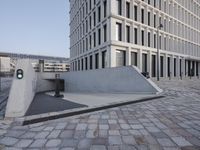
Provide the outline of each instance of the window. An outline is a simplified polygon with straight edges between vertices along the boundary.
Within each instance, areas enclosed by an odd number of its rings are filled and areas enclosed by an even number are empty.
[[[86,56],[85,61],[85,70],[89,69],[87,68],[88,62],[87,63],[88,60]]]
[[[118,41],[122,41],[122,24],[120,23],[116,23],[116,40]]]
[[[130,42],[130,26],[127,25],[126,28],[126,40],[129,44]]]
[[[94,28],[96,25],[96,12],[93,12],[93,16],[94,22],[93,21],[94,24]]]
[[[156,0],[154,0],[154,7],[156,7]]]
[[[90,0],[89,5],[90,11],[92,7],[92,3],[91,0]]]
[[[150,32],[148,32],[148,47],[150,47],[151,40],[149,39],[151,39],[150,34]]]
[[[154,28],[156,28],[156,14],[154,14]]]
[[[101,29],[99,27],[98,32],[98,43],[100,46],[101,42]]]
[[[137,66],[137,53],[135,52],[131,52],[131,65]]]
[[[89,20],[89,27],[91,30],[92,26],[92,19],[90,15]]]
[[[135,4],[134,9],[134,20],[137,21],[137,6]]]
[[[130,2],[126,2],[126,17],[129,18],[130,18]]]
[[[141,9],[141,23],[144,23],[144,9]]]
[[[121,0],[116,0],[117,8],[116,6],[117,10],[117,14],[120,15],[122,14],[121,5]]]
[[[98,69],[99,67],[99,54],[97,54],[99,53],[95,54],[95,69]]]
[[[101,20],[101,6],[99,6],[98,9],[98,22],[102,21]]]
[[[150,0],[148,0],[148,4],[150,4]]]
[[[147,72],[147,54],[144,54],[143,52],[142,57],[142,72]]]
[[[91,54],[90,56],[90,69],[94,68],[93,67],[93,58]]]
[[[103,27],[104,31],[104,42],[108,41],[107,40],[107,26],[106,23]]]
[[[102,54],[102,68],[105,68],[106,66],[106,51],[103,51]]]
[[[96,31],[95,33],[94,31],[93,36],[94,41],[93,46],[96,47]]]
[[[156,48],[156,34],[154,34],[154,48]]]
[[[151,62],[152,66],[151,65],[152,68],[152,72],[151,76],[154,77],[156,77],[156,55],[152,55],[152,64]]]
[[[107,0],[104,0],[103,4],[104,6],[104,17],[108,16],[107,15]]]
[[[174,58],[174,77],[176,77],[176,58]]]
[[[144,46],[144,30],[142,30],[141,33],[141,38],[142,46]]]
[[[138,32],[137,28],[134,28],[134,43],[137,44],[137,32]]]
[[[116,64],[117,68],[119,66],[125,66],[126,61],[125,56],[126,56],[125,51],[121,50],[116,50]]]
[[[150,20],[151,16],[150,18],[150,12],[148,12],[148,26],[150,26]]]
[[[89,39],[89,49],[93,48],[92,47],[92,38],[90,34]]]
[[[81,59],[81,69],[84,70],[84,64],[83,66],[84,59]]]
[[[86,19],[86,34],[88,31],[88,21]]]

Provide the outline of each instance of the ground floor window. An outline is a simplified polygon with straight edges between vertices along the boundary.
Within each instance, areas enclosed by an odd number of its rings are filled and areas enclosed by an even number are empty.
[[[116,50],[116,66],[125,66],[126,60],[126,55],[125,51],[121,50]]]
[[[143,52],[142,57],[142,72],[147,72],[147,54],[144,54]]]
[[[168,57],[167,60],[167,72],[169,78],[171,76],[171,72],[170,61],[170,57]]]
[[[97,54],[99,53],[95,54],[95,69],[98,69],[99,67],[99,54]]]
[[[91,54],[90,57],[90,69],[93,69],[93,58]]]
[[[176,58],[174,58],[174,77],[176,77]]]
[[[106,51],[103,51],[102,54],[102,68],[105,68],[106,66]]]
[[[151,69],[152,75],[150,76],[155,77],[156,77],[156,55],[152,55],[152,63],[151,67],[152,71]]]
[[[131,65],[137,66],[137,52],[131,52]]]
[[[164,57],[162,56],[160,56],[160,76],[163,77],[164,77]]]

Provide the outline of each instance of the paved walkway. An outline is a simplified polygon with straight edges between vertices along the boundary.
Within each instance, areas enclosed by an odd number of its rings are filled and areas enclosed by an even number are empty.
[[[47,122],[26,126],[17,126],[4,121],[0,121],[0,144],[4,145],[8,148],[13,147],[20,149],[55,149],[78,150],[156,150],[200,150],[200,80],[186,80],[184,81],[162,81],[158,84],[163,88],[164,88],[166,97],[161,99],[109,109],[97,112],[70,118],[65,118]]]

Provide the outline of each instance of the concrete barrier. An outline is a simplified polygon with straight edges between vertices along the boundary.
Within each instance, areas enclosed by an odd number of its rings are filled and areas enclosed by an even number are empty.
[[[16,68],[17,71],[17,69],[22,69],[24,73],[24,75],[23,79],[17,79],[16,75],[16,71],[14,75],[12,84],[9,96],[8,101],[6,108],[6,112],[5,116],[8,117],[15,117],[24,116],[35,95],[36,90],[36,86],[37,78],[36,74],[30,62],[30,60],[26,60],[24,59],[22,60],[18,60],[18,62]]]
[[[69,72],[62,75],[61,76],[65,81],[65,88],[66,92],[92,92],[99,93],[97,92],[112,93],[132,93],[155,94],[163,91],[149,79],[147,79],[142,75],[141,75],[140,71],[137,67],[131,66],[125,66],[127,67],[122,67],[110,68],[94,70],[85,71],[73,72]]]

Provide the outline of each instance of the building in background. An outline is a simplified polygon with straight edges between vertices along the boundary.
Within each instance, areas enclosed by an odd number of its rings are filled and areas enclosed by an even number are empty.
[[[1,69],[0,72],[3,74],[13,74],[15,69],[16,64],[18,59],[30,59],[32,62],[32,64],[36,72],[42,71],[45,72],[64,72],[69,71],[70,67],[68,58],[60,57],[45,56],[35,55],[22,54],[12,53],[0,52],[0,64]]]
[[[160,56],[159,61],[160,62],[159,73],[161,77],[198,76],[200,71],[200,1],[194,0],[70,0],[70,60],[71,70],[74,71],[94,69],[131,65],[137,66],[142,72],[149,72],[151,77],[156,77],[157,67],[157,51],[158,45],[157,41],[159,41]],[[157,30],[161,23],[164,26],[161,28],[158,37],[157,34]]]

